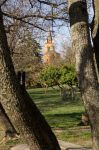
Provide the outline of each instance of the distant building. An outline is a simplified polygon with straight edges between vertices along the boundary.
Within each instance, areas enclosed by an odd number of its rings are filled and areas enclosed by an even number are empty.
[[[51,64],[55,64],[59,61],[60,57],[60,54],[55,51],[55,48],[51,33],[52,32],[49,32],[46,42],[44,46],[44,51],[43,60],[44,64],[49,64],[47,65]]]

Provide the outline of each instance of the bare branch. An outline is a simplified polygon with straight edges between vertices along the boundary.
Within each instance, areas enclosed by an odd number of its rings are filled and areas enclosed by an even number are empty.
[[[31,0],[29,0],[29,2],[32,8],[33,8],[33,4],[32,4]]]
[[[7,1],[8,0],[4,0],[0,5],[0,6],[4,5]]]
[[[19,20],[27,18],[32,18],[30,17],[35,18],[41,18],[47,20],[53,20],[51,19],[58,20],[62,20],[66,21],[66,19],[68,22],[68,18],[67,20],[66,18],[66,17],[61,16],[63,17],[59,17],[52,15],[46,15],[46,16],[38,14],[36,16],[36,14],[21,16],[23,17],[18,17],[11,14],[6,14],[8,13],[3,12],[4,15],[15,19]]]
[[[65,2],[58,4],[49,2],[42,0],[36,0],[41,4],[45,4],[53,7],[57,7],[61,5],[65,5],[67,3]],[[28,0],[30,1],[32,0]],[[32,5],[32,2],[31,3]]]
[[[44,1],[40,0],[37,1],[40,3],[41,3],[55,7],[59,6],[58,5],[54,3]]]
[[[37,25],[35,25],[32,23],[25,20],[22,19],[24,18],[19,18],[15,16],[10,15],[5,13],[2,14],[10,18],[18,20],[25,23],[30,25],[43,31],[48,32],[46,30],[42,28]]]

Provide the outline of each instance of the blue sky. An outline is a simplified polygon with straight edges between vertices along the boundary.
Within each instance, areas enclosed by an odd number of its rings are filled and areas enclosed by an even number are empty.
[[[70,46],[70,40],[71,42],[70,37],[70,28],[66,26],[62,27],[61,26],[60,30],[56,31],[56,35],[54,41],[55,41],[56,51],[60,52],[62,48],[61,49],[62,43],[66,42],[68,47],[69,44]]]
[[[64,26],[59,29],[56,28],[54,33],[53,40],[55,45],[55,49],[57,52],[61,52],[62,50],[62,43],[66,42],[67,46],[70,45],[70,40],[71,42],[70,37],[70,28],[65,25],[66,26]],[[42,47],[42,51],[43,51],[45,42],[46,42],[46,39],[48,34],[47,32],[43,40],[41,41],[40,42]]]
[[[55,45],[55,47],[56,51],[61,52],[62,48],[62,43],[65,42],[67,43],[67,47],[69,45],[71,45],[70,31],[70,27],[69,26],[68,28],[66,23],[63,24],[65,25],[59,28],[61,29],[55,28],[54,29],[55,33],[54,31],[54,37],[53,37]],[[93,11],[92,2],[91,5],[88,9],[89,16],[89,20],[91,23],[93,16]],[[44,39],[43,39],[41,43],[40,41],[42,48],[43,49],[44,44],[47,37],[48,32],[47,34],[46,32]]]

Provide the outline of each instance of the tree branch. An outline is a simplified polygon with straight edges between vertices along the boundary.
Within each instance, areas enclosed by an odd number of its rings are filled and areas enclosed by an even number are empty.
[[[38,14],[36,16],[36,14],[21,16],[23,17],[18,17],[11,14],[6,14],[8,13],[3,12],[3,15],[7,16],[14,19],[19,20],[27,18],[41,18],[47,20],[53,20],[51,19],[58,20],[64,20],[65,21],[69,19],[65,19],[67,18],[62,16],[63,17],[57,17],[53,15],[46,15],[46,16]]]
[[[40,0],[36,0],[40,3],[41,3],[55,7],[59,6],[58,5],[54,3],[44,1]]]
[[[33,8],[33,4],[32,4],[31,0],[29,0],[29,2],[32,8]]]
[[[15,16],[10,15],[8,14],[4,13],[2,14],[10,18],[18,20],[25,23],[30,25],[43,31],[48,32],[46,30],[38,26],[33,24],[33,23],[23,20],[23,18],[19,18]]]
[[[37,0],[40,4],[44,4],[54,7],[59,7],[57,6],[68,4],[65,2],[58,4],[49,2],[42,0]],[[31,0],[29,0],[30,4],[32,4]]]
[[[7,1],[8,0],[4,0],[0,5],[0,6],[4,5]]]

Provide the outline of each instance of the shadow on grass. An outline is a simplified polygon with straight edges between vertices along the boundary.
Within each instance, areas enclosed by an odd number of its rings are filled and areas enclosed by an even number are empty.
[[[34,101],[39,101],[39,100],[43,102],[44,100],[53,99],[57,97],[59,95],[55,94],[49,94],[51,95],[47,94],[46,95],[42,93],[42,94],[37,93],[35,94],[34,95],[33,93],[29,95],[33,98]]]
[[[57,90],[49,89],[45,95],[43,87],[42,89],[41,89],[32,89],[28,91],[30,95],[33,100],[37,105],[41,111],[41,112],[44,111],[42,112],[48,111],[52,109],[55,110],[55,109],[63,107],[67,107],[68,106],[72,108],[72,106],[81,106],[81,101],[79,99],[81,98],[77,99],[68,98],[70,99],[67,98],[64,102],[62,99],[60,95],[60,92]]]
[[[49,88],[48,89],[45,94],[45,89],[43,88],[35,88],[33,89],[28,89],[27,91],[31,94],[42,94],[46,95],[49,94],[53,94],[59,92],[59,89],[55,89]]]
[[[45,116],[50,119],[54,119],[54,117],[56,121],[57,119],[58,123],[60,121],[65,121],[63,120],[67,121],[65,120],[72,121],[80,121],[81,119],[82,112],[78,113],[74,112],[74,113],[60,114],[49,114]]]
[[[74,113],[60,114],[48,114],[47,117],[54,117],[58,119],[59,118],[69,118],[73,119],[73,118],[77,120],[79,120],[81,118],[82,112],[77,113],[79,112],[76,113],[75,111]]]
[[[38,100],[40,101],[35,101],[37,105],[41,111],[50,111],[48,110],[52,111],[51,110],[53,111],[57,109],[64,109],[62,110],[66,112],[66,110],[70,110],[69,111],[71,110],[72,113],[72,108],[76,107],[75,108],[75,110],[78,106],[79,110],[81,106],[81,102],[78,102],[78,103],[75,101],[72,102],[71,100],[63,101],[60,99],[56,97],[57,98],[51,99],[51,98],[44,101],[45,100],[42,101]]]
[[[49,123],[52,127],[64,129],[64,128],[68,128],[78,126],[76,125],[80,122],[81,118],[82,112],[76,113],[75,111],[74,113],[60,114],[51,114],[45,115],[46,118]]]
[[[56,90],[50,89],[49,88],[46,94],[44,93],[44,89],[31,89],[29,92],[29,93],[40,110],[44,115],[48,121],[51,125],[52,126],[58,127],[56,126],[62,127],[66,125],[64,124],[69,124],[66,126],[72,126],[72,124],[76,124],[79,123],[80,118],[81,120],[81,115],[83,110],[82,109],[82,105],[80,100],[74,100],[72,98],[68,99],[64,100],[66,101],[62,101],[60,94],[60,92]]]

